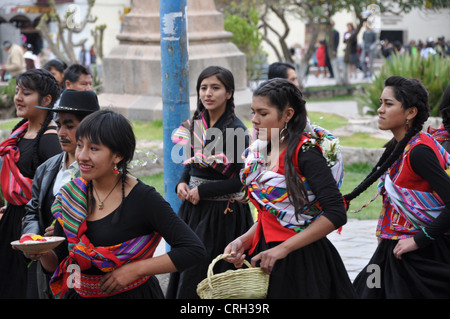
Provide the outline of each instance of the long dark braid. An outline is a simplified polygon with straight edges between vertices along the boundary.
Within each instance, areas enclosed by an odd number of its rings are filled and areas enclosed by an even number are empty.
[[[395,98],[402,103],[402,107],[406,110],[412,107],[417,107],[418,111],[416,116],[413,120],[411,126],[405,135],[403,139],[398,142],[394,138],[385,145],[386,148],[378,162],[369,174],[353,191],[343,196],[348,206],[351,200],[357,197],[369,187],[383,175],[400,157],[411,138],[421,131],[429,115],[428,94],[425,88],[418,80],[405,78],[397,76],[393,76],[385,80],[385,87],[393,87]]]
[[[263,83],[254,91],[253,96],[267,97],[271,105],[277,108],[281,117],[283,110],[291,106],[295,112],[293,116],[287,125],[287,142],[284,164],[287,190],[290,195],[289,198],[297,213],[299,213],[308,202],[307,190],[297,172],[293,162],[293,158],[302,134],[305,128],[307,121],[307,114],[305,106],[305,101],[301,92],[295,85],[284,79],[276,78]]]
[[[30,70],[21,74],[17,79],[17,85],[30,90],[38,92],[39,98],[39,105],[44,97],[50,95],[51,97],[51,101],[47,107],[51,109],[60,95],[59,87],[57,81],[51,73],[42,69],[37,69],[33,70]],[[33,171],[41,164],[38,156],[41,137],[45,132],[52,119],[52,112],[48,111],[46,117],[39,130],[33,143],[33,148],[32,169]],[[13,129],[13,131],[25,123],[29,119],[22,119]]]

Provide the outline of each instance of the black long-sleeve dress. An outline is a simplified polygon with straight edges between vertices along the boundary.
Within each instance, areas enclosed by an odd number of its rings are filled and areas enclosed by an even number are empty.
[[[175,213],[170,206],[154,188],[139,181],[124,200],[118,222],[113,222],[115,211],[103,218],[95,221],[87,221],[86,235],[95,247],[115,245],[137,237],[157,232],[170,244],[171,250],[167,253],[177,269],[181,271],[187,268],[195,266],[205,253],[202,243],[192,231]],[[115,299],[163,299],[164,295],[155,276],[151,276],[145,283],[133,289],[106,298]],[[60,262],[68,255],[67,240],[54,250]],[[98,268],[91,268],[83,272],[92,275],[104,275]],[[74,289],[70,289],[64,298],[81,298]],[[58,236],[65,236],[62,228],[59,223],[56,223],[54,234]]]
[[[430,147],[423,145],[418,145],[411,150],[410,159],[411,167],[414,173],[423,178],[440,197],[445,206],[438,217],[424,228],[427,232],[421,231],[412,236],[419,249],[403,254],[402,259],[398,259],[393,255],[393,251],[399,240],[387,238],[382,239],[368,264],[355,278],[354,285],[360,298],[369,299],[426,298],[450,298],[450,181],[447,175],[442,169],[436,155]],[[369,268],[370,265],[377,265],[379,270],[377,273]],[[372,286],[367,284],[372,282]]]
[[[270,276],[267,299],[348,299],[357,297],[342,259],[334,245],[325,237],[324,237],[308,245],[293,251],[284,258],[276,261]],[[320,150],[316,147],[311,147],[306,150],[298,152],[298,169],[305,178],[316,198],[323,210],[322,216],[326,217],[336,229],[347,223],[347,218],[342,197],[331,172]],[[277,246],[282,242],[275,239],[277,238],[295,236],[295,231],[282,227],[277,221],[269,222],[265,216],[259,216],[259,224],[253,242],[253,246],[249,253],[251,258],[261,252]],[[284,162],[284,150],[279,159],[280,167]],[[258,208],[259,214],[270,214],[264,209]],[[278,170],[278,174],[284,174],[284,164],[282,169]]]
[[[20,250],[14,250],[11,246],[11,242],[19,239],[22,234],[22,220],[25,215],[25,205],[21,206],[16,206],[11,204],[7,204],[6,210],[0,221],[0,299],[9,298],[26,298],[27,294],[27,266],[29,262]],[[21,154],[17,166],[24,176],[33,179],[35,171],[32,165],[34,139],[30,139],[23,138],[17,143]],[[43,134],[40,140],[39,151],[39,163],[42,163],[51,157],[61,152],[61,147],[56,133]],[[36,289],[35,284],[29,289]],[[37,295],[32,293],[31,297],[36,297]],[[35,274],[30,274],[30,276],[35,276]]]
[[[207,275],[207,270],[212,260],[222,253],[229,243],[247,231],[254,224],[249,205],[235,200],[228,200],[225,196],[242,191],[243,186],[240,180],[239,173],[243,166],[241,155],[243,151],[249,144],[248,135],[240,151],[239,148],[240,143],[234,139],[234,161],[230,169],[236,173],[233,177],[229,178],[210,167],[203,168],[196,164],[187,164],[179,181],[189,184],[191,188],[199,184],[198,189],[201,200],[195,205],[188,201],[184,201],[179,210],[179,215],[194,231],[202,241],[206,248],[207,254],[196,267],[184,271],[171,274],[170,280],[167,292],[167,298],[188,299],[199,299],[196,290],[197,286]],[[221,273],[231,269],[235,269],[234,265],[223,261],[217,263],[214,268],[214,273]],[[246,130],[244,124],[237,118],[227,127],[231,129],[238,128]],[[214,126],[221,127],[226,117],[222,116]],[[225,195],[224,199],[216,198]],[[195,179],[198,183],[193,185]],[[228,149],[224,145],[223,150]]]

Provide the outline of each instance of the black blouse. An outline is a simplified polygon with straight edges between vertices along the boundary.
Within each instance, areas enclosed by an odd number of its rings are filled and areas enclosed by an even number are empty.
[[[204,183],[198,186],[199,195],[201,199],[204,198],[229,194],[241,191],[243,187],[243,185],[240,180],[239,173],[244,166],[242,155],[244,151],[249,145],[250,139],[245,126],[239,118],[235,118],[233,122],[227,126],[227,131],[223,135],[228,137],[223,139],[222,149],[224,153],[226,153],[228,159],[233,162],[229,170],[235,172],[235,174],[231,179],[210,167],[203,168],[196,164],[185,165],[182,175],[179,180],[178,184],[182,182],[189,184],[190,177],[194,176],[205,179],[214,180],[223,180],[223,182],[218,182]],[[214,127],[221,127],[226,119],[226,113],[215,123]],[[206,141],[206,145],[214,141],[214,139]],[[245,132],[246,133],[243,139],[240,133]],[[234,143],[227,148],[227,143]],[[232,150],[233,154],[229,154],[228,150]]]
[[[450,230],[450,178],[442,169],[436,155],[430,147],[423,145],[419,145],[411,150],[410,161],[412,169],[420,176],[425,179],[444,202],[445,207],[439,216],[429,225],[425,227],[427,234],[433,238],[437,238]],[[419,247],[423,247],[432,241],[426,236],[423,232],[419,232],[413,237]]]
[[[21,138],[18,144],[20,151],[20,157],[17,165],[21,173],[26,177],[30,178],[34,178],[34,174],[37,167],[33,167],[32,163],[34,158],[33,147],[35,140],[33,139]],[[39,156],[39,164],[41,164],[51,157],[58,154],[62,152],[62,150],[56,133],[50,133],[46,134],[43,134],[40,140],[38,158]]]
[[[168,254],[178,271],[183,270],[193,265],[202,258],[205,253],[204,246],[193,231],[176,215],[167,201],[152,187],[139,181],[125,199],[120,214],[118,222],[113,223],[113,218],[117,210],[98,220],[92,221],[87,221],[87,228],[86,235],[94,246],[112,246],[143,235],[150,234],[154,232],[158,232],[172,248]],[[60,261],[68,255],[68,245],[63,243],[55,249],[55,251]],[[55,236],[65,236],[61,226],[56,222],[55,232]]]
[[[347,217],[344,203],[342,195],[321,151],[317,147],[313,146],[304,151],[300,151],[298,157],[299,168],[311,188],[311,190],[320,204],[324,212],[323,215],[332,222],[336,229],[347,223]]]

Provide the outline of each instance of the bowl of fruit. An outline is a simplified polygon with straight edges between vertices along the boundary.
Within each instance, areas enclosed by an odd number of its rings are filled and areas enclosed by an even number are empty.
[[[54,236],[44,237],[40,235],[25,235],[19,240],[11,242],[11,245],[15,248],[29,254],[42,254],[47,252],[53,249],[63,242],[66,239],[63,237]]]

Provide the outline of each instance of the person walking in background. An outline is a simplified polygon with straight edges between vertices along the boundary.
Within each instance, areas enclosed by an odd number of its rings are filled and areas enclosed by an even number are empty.
[[[3,48],[8,54],[7,61],[3,68],[10,73],[11,77],[15,78],[22,73],[26,71],[26,67],[23,50],[19,45],[11,43],[10,41],[3,41]]]
[[[23,118],[14,128],[10,137],[0,144],[0,155],[2,159],[0,178],[1,186],[7,205],[0,210],[0,298],[25,298],[27,294],[27,261],[22,252],[13,249],[10,243],[20,238],[22,231],[22,220],[25,214],[25,206],[31,198],[33,177],[38,166],[54,155],[61,153],[61,149],[56,132],[56,125],[52,120],[52,114],[50,110],[59,96],[58,84],[52,74],[45,70],[35,69],[23,73],[18,76],[14,101],[17,112],[17,116]],[[45,109],[38,108],[34,106],[41,106]]]
[[[344,43],[346,43],[348,48],[349,48],[349,70],[348,68],[349,77],[350,79],[354,75],[355,79],[357,77],[357,73],[356,69],[359,64],[359,61],[357,49],[357,41],[356,37],[354,37],[350,40],[352,35],[355,33],[355,29],[353,24],[351,23],[347,23],[347,30],[344,34]],[[348,41],[352,41],[349,44],[348,43],[347,45]]]
[[[341,257],[326,235],[345,224],[347,219],[344,203],[338,187],[343,178],[343,168],[341,164],[329,166],[319,143],[304,131],[307,123],[307,114],[303,97],[299,89],[291,83],[283,79],[273,79],[261,84],[253,93],[252,110],[252,121],[259,137],[245,152],[245,167],[241,172],[241,178],[247,188],[248,197],[258,210],[258,220],[249,231],[233,240],[224,250],[224,254],[232,254],[227,260],[240,268],[248,250],[253,267],[259,263],[263,271],[270,274],[267,298],[295,299],[304,298],[355,298],[356,296]]]
[[[381,41],[381,52],[384,58],[386,58],[387,60],[391,60],[390,59],[394,50],[394,48],[391,42],[387,39]]]
[[[54,107],[51,111],[57,114],[56,118],[57,130],[60,143],[63,152],[50,158],[38,167],[34,176],[32,190],[32,199],[25,205],[26,214],[23,221],[22,236],[36,234],[34,235],[52,236],[54,227],[51,225],[54,219],[51,210],[51,206],[60,188],[69,181],[80,176],[80,170],[78,164],[75,159],[75,154],[77,143],[75,134],[78,126],[84,117],[100,109],[96,94],[92,91],[83,91],[67,90],[61,100],[60,104]],[[38,294],[40,299],[47,299],[52,297],[48,284],[50,280],[51,275],[44,272],[39,262],[37,265],[37,284]]]
[[[171,274],[167,294],[167,298],[188,299],[199,299],[196,290],[197,286],[207,275],[207,270],[212,260],[222,253],[225,247],[231,240],[247,231],[254,224],[249,205],[240,201],[243,186],[240,180],[239,173],[243,166],[241,158],[242,153],[249,144],[249,138],[246,127],[235,114],[234,93],[234,78],[232,73],[227,69],[217,66],[209,66],[200,73],[197,82],[197,108],[191,121],[185,122],[173,136],[173,142],[187,144],[185,167],[176,187],[177,195],[182,202],[178,215],[190,226],[203,242],[207,251],[206,257],[201,259],[197,266],[186,270]],[[224,262],[216,265],[215,270],[220,273],[233,268],[230,264]],[[212,136],[208,138],[208,130],[217,133]]]
[[[324,73],[324,78],[328,77],[327,76],[327,71],[325,59],[326,59],[326,45],[324,40],[322,40],[319,42],[319,46],[316,51],[317,66],[318,68],[315,74],[316,77],[318,77],[321,73],[322,70]]]
[[[94,46],[91,46],[89,53],[90,55],[90,66],[91,70],[93,65],[94,66],[97,64],[96,59],[97,59],[97,55],[96,55]]]
[[[440,144],[427,133],[421,132],[423,125],[429,116],[428,93],[424,87],[418,80],[392,76],[385,80],[385,87],[380,98],[379,118],[378,123],[380,129],[392,131],[394,137],[386,146],[386,150],[370,174],[350,193],[343,196],[348,204],[379,178],[379,191],[383,198],[383,205],[376,232],[380,239],[379,244],[368,264],[358,275],[354,281],[354,285],[360,298],[450,298],[450,261],[449,257],[450,245],[450,177],[445,171],[450,166],[450,156]],[[367,284],[373,274],[371,265],[377,265],[378,286],[372,287]]]
[[[328,44],[330,40],[328,34],[326,37],[326,44],[325,48],[326,56],[326,64],[329,71],[330,76],[328,77],[333,78],[334,78],[334,74],[333,67],[332,68],[330,57],[336,58],[337,56],[337,51],[339,43],[339,36],[340,38],[339,32],[334,28],[335,24],[333,20],[329,20],[332,28],[333,44],[333,48],[332,52],[329,52],[328,48]]]
[[[40,68],[40,65],[38,57],[33,53],[33,48],[32,44],[26,43],[24,43],[23,46],[24,58],[26,66],[26,70],[30,70],[38,68]]]
[[[426,59],[429,57],[436,55],[437,53],[434,47],[434,42],[432,37],[429,37],[427,40],[425,47],[420,51],[420,55],[424,58]]]
[[[442,57],[446,57],[448,53],[448,47],[445,41],[445,37],[443,36],[441,37],[439,37],[435,46],[436,53],[440,56]]]
[[[87,68],[89,68],[89,67],[91,63],[91,58],[90,51],[87,50],[86,51],[84,43],[83,45],[82,43],[81,48],[79,55],[79,60],[80,64]]]
[[[364,78],[370,78],[373,74],[373,67],[374,53],[377,43],[377,35],[375,31],[371,29],[370,25],[366,21],[366,29],[363,34],[363,42],[361,58],[361,62],[364,74]]]
[[[129,299],[158,299],[165,298],[155,275],[180,270],[194,266],[204,255],[204,248],[201,242],[188,226],[180,220],[170,206],[155,189],[128,175],[127,167],[134,155],[136,141],[131,125],[125,117],[110,110],[101,110],[88,115],[78,126],[76,135],[77,143],[76,157],[82,177],[71,180],[60,189],[51,210],[57,221],[53,235],[66,237],[67,241],[48,253],[30,256],[35,260],[39,260],[46,271],[54,272],[50,285],[52,292],[57,299],[102,298]],[[154,257],[154,253],[162,236],[171,247],[170,252]],[[80,280],[70,287],[68,278],[71,274],[70,269],[77,265]]]

